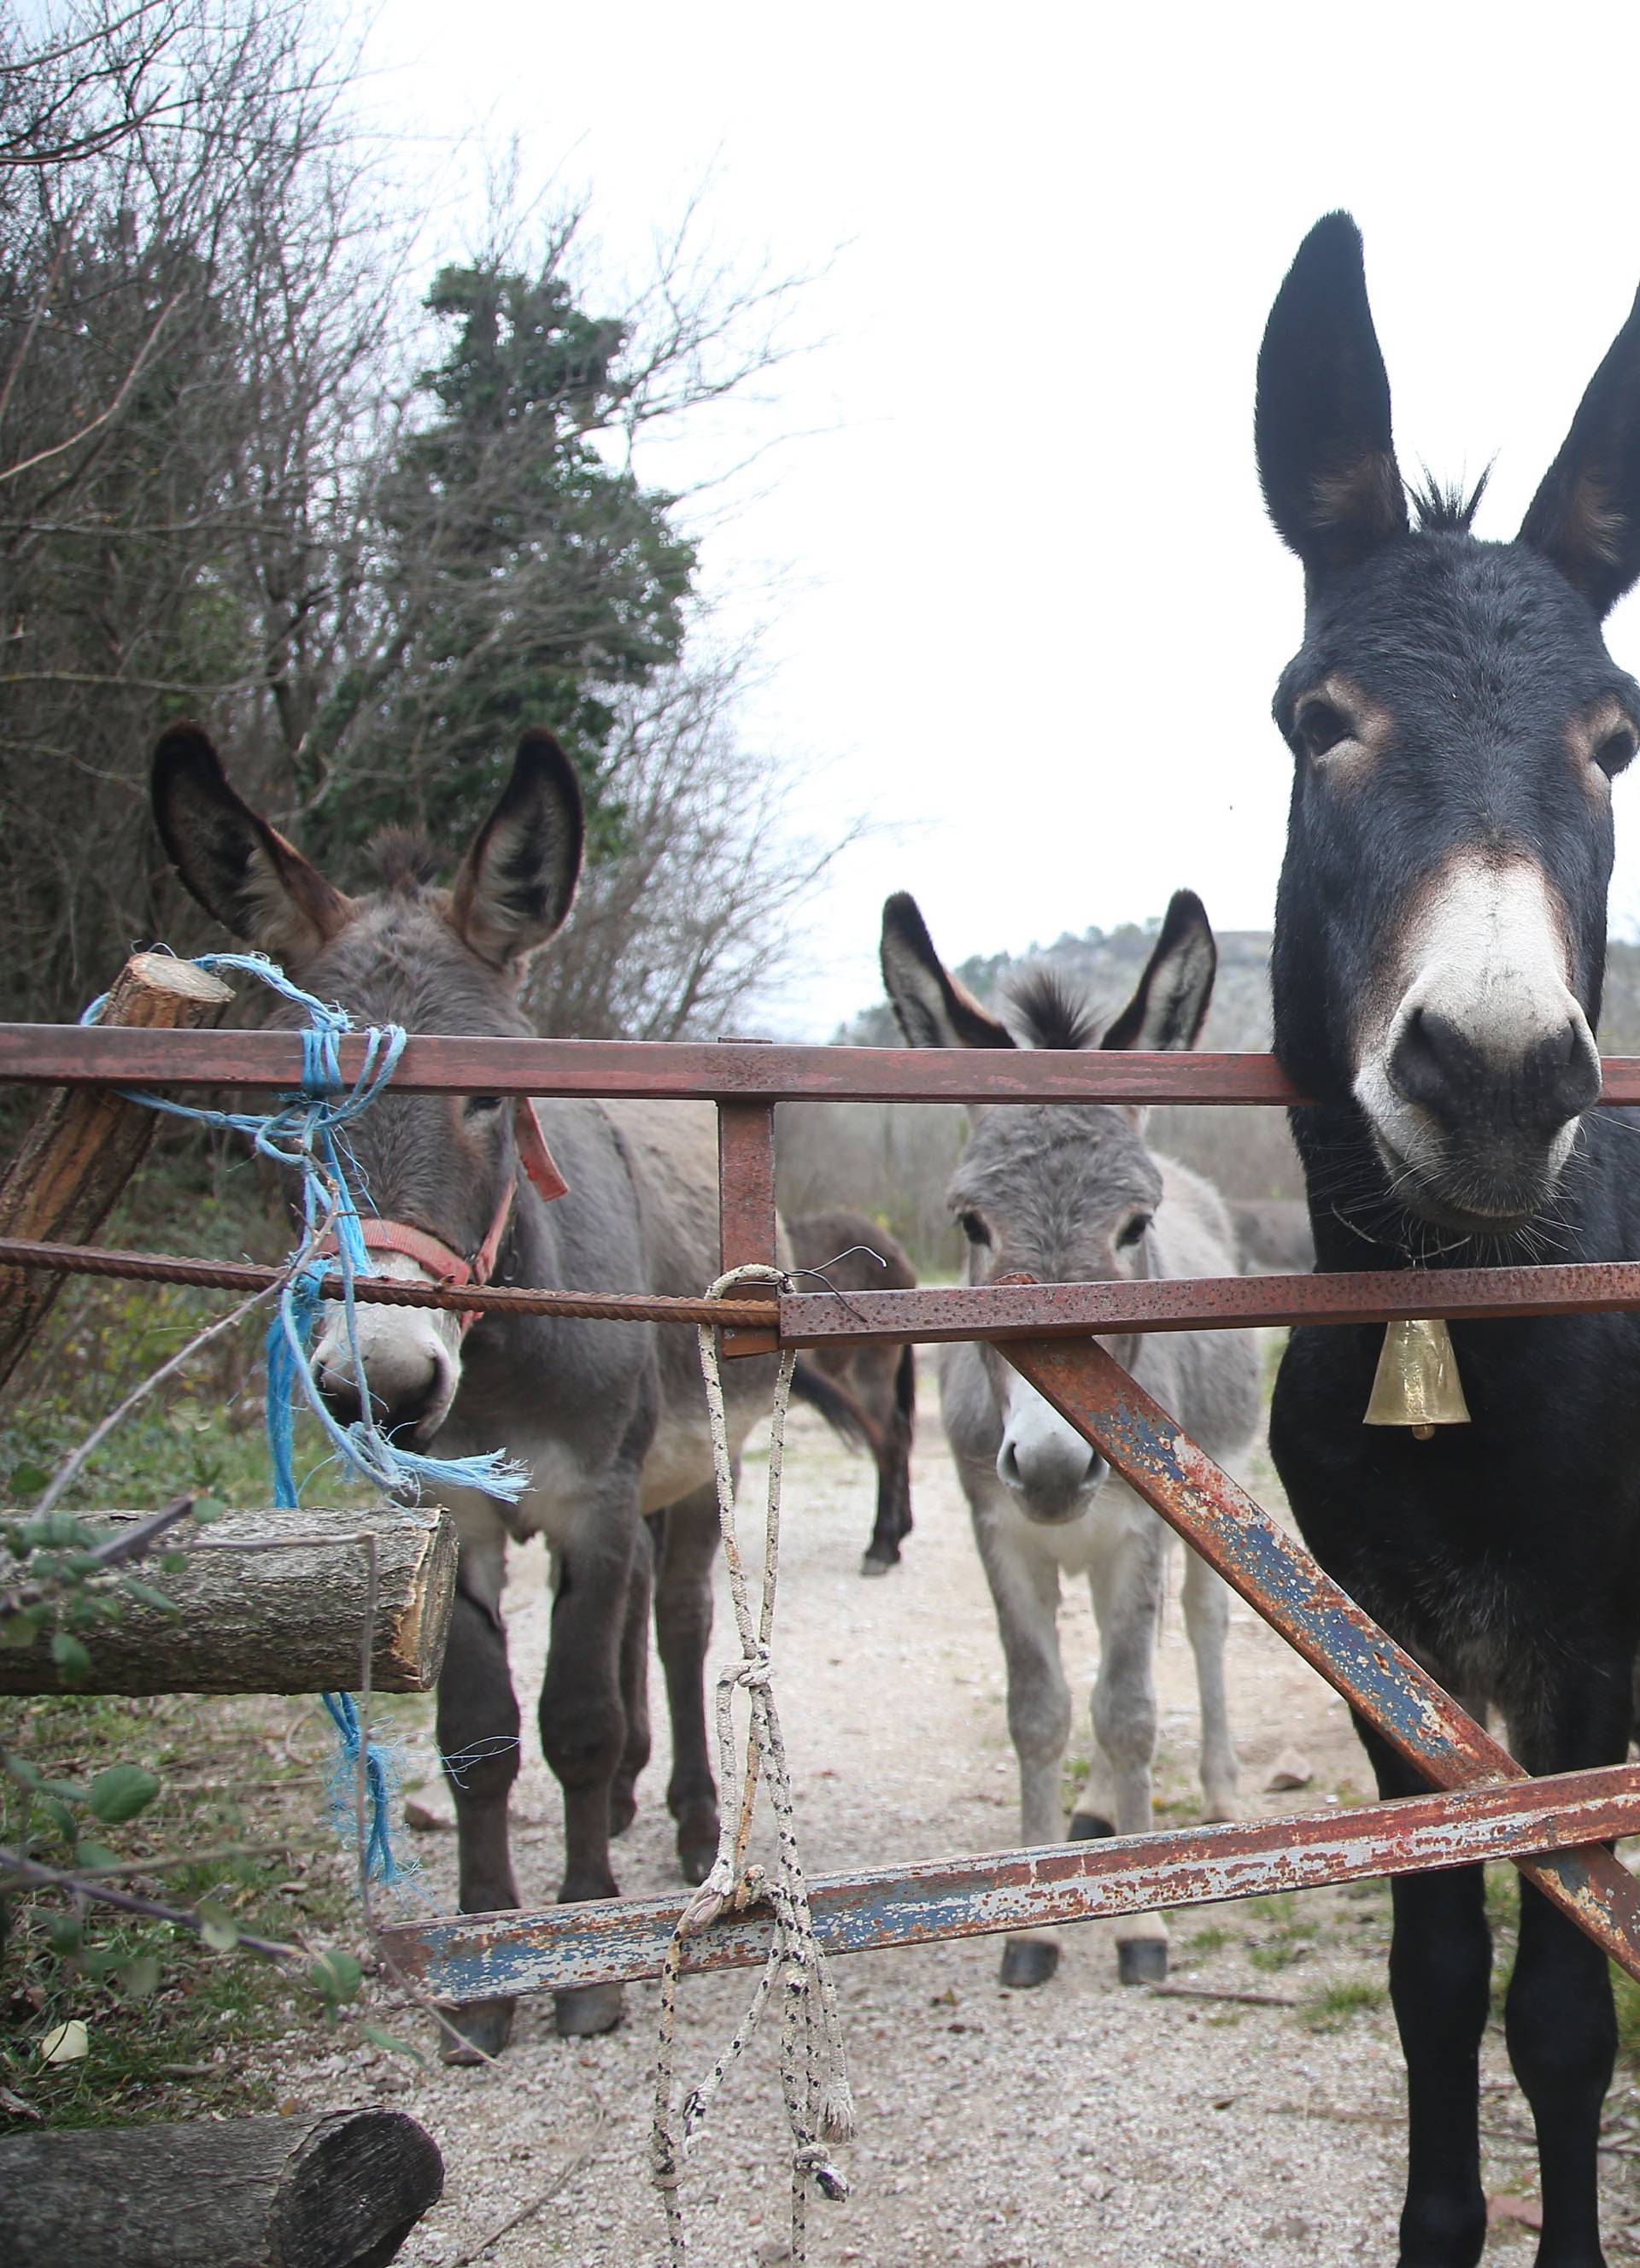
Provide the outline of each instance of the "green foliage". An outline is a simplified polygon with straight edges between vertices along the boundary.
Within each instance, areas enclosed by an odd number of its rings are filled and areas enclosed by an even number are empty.
[[[446,342],[442,360],[421,373],[416,387],[436,414],[406,438],[381,481],[380,600],[393,627],[393,664],[356,731],[388,762],[364,764],[344,809],[330,799],[319,825],[355,842],[386,820],[403,820],[408,784],[416,816],[438,842],[461,842],[475,830],[503,785],[520,727],[541,724],[555,731],[578,765],[587,801],[593,856],[622,848],[621,791],[604,762],[617,720],[611,692],[643,683],[680,656],[696,551],[671,525],[674,500],[607,460],[599,440],[619,418],[628,388],[625,324],[585,312],[553,267],[533,276],[485,262],[441,270],[424,301]],[[344,686],[320,727],[334,733],[364,686]]]
[[[105,1823],[120,1824],[136,1817],[151,1804],[160,1790],[158,1777],[143,1767],[121,1763],[100,1771],[91,1784],[88,1799],[92,1811]]]

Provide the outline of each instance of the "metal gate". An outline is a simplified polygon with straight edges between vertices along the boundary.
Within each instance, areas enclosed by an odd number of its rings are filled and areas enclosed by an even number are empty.
[[[1154,1330],[1552,1314],[1640,1307],[1640,1263],[1459,1270],[1055,1285],[1016,1279],[974,1288],[849,1294],[774,1291],[706,1311],[703,1301],[589,1298],[511,1288],[460,1292],[464,1307],[664,1316],[680,1322],[732,1313],[724,1352],[739,1357],[842,1339],[989,1339],[1124,1477],[1438,1792],[1347,1812],[1205,1827],[820,1877],[809,1885],[816,1935],[827,1952],[850,1952],[1507,1858],[1631,1974],[1640,1977],[1640,1886],[1606,1845],[1640,1829],[1640,1768],[1623,1766],[1533,1779],[1198,1447],[1092,1336]],[[718,1110],[723,1265],[775,1261],[775,1108],[779,1101],[870,1100],[914,1103],[1302,1103],[1269,1056],[951,1051],[411,1036],[393,1077],[397,1091],[708,1100]],[[682,1900],[612,1900],[398,1926],[384,1933],[395,1962],[435,1992],[461,2000],[658,1975]],[[302,1082],[301,1042],[290,1034],[0,1026],[0,1079],[46,1084],[293,1088]],[[771,1917],[753,1905],[688,1940],[684,1971],[760,1963],[768,1953]],[[1603,1066],[1607,1104],[1640,1103],[1640,1058],[1609,1058]],[[44,1262],[46,1248],[0,1243],[0,1265]],[[159,1263],[128,1270],[200,1280],[202,1270]],[[343,1074],[359,1070],[363,1041],[342,1042]]]

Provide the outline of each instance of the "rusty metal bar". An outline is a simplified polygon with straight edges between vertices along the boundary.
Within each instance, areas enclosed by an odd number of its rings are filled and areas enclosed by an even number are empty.
[[[1482,1786],[1353,1808],[846,1873],[813,1879],[808,1889],[817,1936],[830,1954],[850,1953],[1175,1907],[1570,1848],[1640,1830],[1640,1767],[1624,1766],[1511,1784]],[[465,1916],[390,1926],[382,1934],[393,1960],[432,1992],[460,2000],[656,1976],[683,1902],[665,1897],[585,1902],[534,1912]],[[728,1969],[761,1963],[771,1944],[768,1907],[755,1906],[688,1940],[686,1970]]]
[[[1035,1285],[1010,1282],[972,1287],[921,1288],[905,1292],[794,1292],[780,1299],[780,1336],[785,1344],[801,1346],[838,1340],[891,1342],[1012,1339],[1309,1323],[1324,1324],[1435,1315],[1454,1320],[1617,1311],[1640,1307],[1640,1262],[1435,1270],[1411,1270]]]
[[[1342,1323],[1436,1313],[1452,1318],[1608,1311],[1640,1307],[1640,1263],[1536,1268],[1026,1285],[1010,1281],[976,1288],[783,1295],[777,1305],[779,1344],[791,1348],[837,1341],[1006,1340],[1291,1323]],[[572,1292],[524,1286],[445,1287],[399,1279],[358,1278],[355,1295],[364,1302],[462,1310],[745,1327],[768,1309],[767,1299],[753,1292],[721,1302],[660,1294]],[[248,1292],[281,1280],[281,1269],[96,1246],[0,1237],[0,1265]],[[321,1295],[341,1298],[340,1278],[326,1277]]]
[[[752,1042],[634,1042],[422,1035],[409,1037],[393,1075],[394,1091],[416,1093],[480,1091],[546,1095],[777,1101],[814,1100],[961,1103],[1110,1102],[1291,1106],[1305,1101],[1270,1054],[1206,1052],[1162,1053],[1047,1050],[911,1050]],[[298,1088],[302,1076],[300,1040],[283,1031],[143,1032],[91,1027],[0,1023],[0,1079],[32,1084],[115,1084]],[[1604,1058],[1601,1101],[1609,1106],[1640,1105],[1640,1056]],[[354,1036],[340,1042],[343,1075],[355,1077],[363,1064],[363,1041]]]
[[[774,1104],[766,1102],[720,1101],[717,1108],[721,1259],[724,1271],[749,1263],[777,1264],[777,1225],[775,1189]],[[772,1285],[760,1293],[754,1286],[745,1289],[769,1310],[770,1326],[761,1329],[727,1329],[723,1333],[722,1348],[726,1359],[777,1352],[779,1345],[776,1327],[777,1289]]]
[[[1004,1356],[1296,1651],[1404,1756],[1439,1787],[1523,1776],[1522,1767],[1352,1600],[1265,1511],[1202,1451],[1111,1356],[1096,1343],[1039,1340],[1009,1344]],[[1640,1978],[1640,1886],[1611,1852],[1595,1845],[1518,1861],[1541,1890],[1630,1974]]]
[[[488,1091],[570,1096],[737,1100],[766,1103],[808,1099],[964,1101],[1191,1101],[1286,1103],[1301,1100],[1270,1056],[1254,1054],[1132,1054],[1039,1050],[911,1050],[782,1045],[754,1042],[665,1042],[425,1035],[410,1036],[393,1075],[395,1093]],[[268,1030],[159,1035],[69,1026],[0,1024],[0,1081],[298,1088],[301,1079],[301,1048],[295,1034]],[[356,1037],[340,1042],[343,1074],[351,1079],[363,1064],[363,1042]],[[1636,1060],[1631,1100],[1640,1101],[1640,1058]]]
[[[715,1300],[656,1294],[581,1292],[497,1285],[451,1286],[394,1278],[358,1276],[352,1289],[358,1303],[408,1306],[460,1312],[513,1314],[626,1322],[672,1321],[688,1323],[757,1323],[767,1312],[767,1300],[749,1299]],[[248,1292],[271,1288],[284,1280],[289,1270],[246,1263],[223,1263],[180,1256],[147,1254],[114,1248],[0,1238],[0,1264],[131,1280],[173,1282],[188,1286]],[[345,1290],[341,1277],[327,1273],[319,1285],[321,1298],[340,1300]]]

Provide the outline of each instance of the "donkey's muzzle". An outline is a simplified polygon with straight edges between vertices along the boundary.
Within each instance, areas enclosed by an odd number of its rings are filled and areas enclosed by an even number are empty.
[[[1485,1044],[1455,1021],[1429,1008],[1414,1008],[1404,1017],[1385,1067],[1398,1122],[1378,1128],[1393,1153],[1397,1196],[1412,1208],[1449,1226],[1479,1229],[1505,1227],[1531,1215],[1552,1195],[1577,1119],[1600,1096],[1600,1063],[1586,1023],[1580,1013],[1516,1049]]]
[[[358,1339],[371,1417],[383,1432],[421,1447],[430,1441],[447,1415],[460,1376],[457,1359],[430,1313],[379,1308],[357,1313]],[[329,1309],[314,1354],[314,1377],[330,1414],[345,1427],[364,1415],[363,1395],[340,1310]]]

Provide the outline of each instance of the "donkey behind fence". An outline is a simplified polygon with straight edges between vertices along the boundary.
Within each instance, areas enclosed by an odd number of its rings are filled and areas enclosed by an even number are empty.
[[[1480,542],[1470,531],[1475,505],[1425,487],[1410,524],[1356,226],[1335,213],[1307,237],[1273,307],[1259,364],[1256,445],[1270,515],[1305,569],[1305,631],[1275,702],[1296,765],[1273,955],[1276,1051],[1315,1107],[1293,1113],[1322,1270],[1640,1258],[1640,1151],[1627,1121],[1600,1110],[1596,1046],[1613,849],[1612,783],[1640,745],[1640,686],[1610,659],[1600,623],[1640,573],[1640,302],[1604,359],[1513,542]],[[1473,1709],[1499,1708],[1515,1755],[1534,1774],[1620,1763],[1629,1751],[1640,1592],[1640,1314],[1457,1323],[1452,1332],[1471,1420],[1425,1440],[1362,1425],[1382,1334],[1372,1326],[1294,1330],[1275,1391],[1271,1447],[1304,1536],[1323,1565]],[[1478,2133],[1477,2052],[1488,2014],[1490,1940],[1479,1868],[1397,1878],[1389,1981],[1408,2070],[1409,2163],[1400,2235],[1402,2268],[1471,2268],[1486,2239]],[[1523,1880],[1519,1948],[1504,2012],[1509,2055],[1534,2117],[1543,2186],[1539,2268],[1599,2268],[1597,2140],[1616,2039],[1605,1955]],[[1362,1733],[1384,1795],[1409,1793],[1417,1778],[1380,1739]]]
[[[1165,1589],[1170,1530],[990,1345],[964,1342],[944,1351],[942,1410],[997,1614],[1007,1668],[1009,1726],[1019,1764],[1021,1841],[1030,1846],[1064,1839],[1061,1777],[1072,1716],[1055,1627],[1062,1572],[1088,1577],[1101,1645],[1092,1701],[1092,1765],[1069,1824],[1072,1838],[1141,1832],[1151,1826],[1157,1722],[1152,1659]],[[1142,1109],[1058,1103],[981,1111],[948,1192],[968,1246],[968,1281],[978,1284],[1021,1270],[1047,1283],[1234,1274],[1233,1240],[1222,1199],[1204,1179],[1146,1145]],[[1045,970],[1026,983],[1015,1002],[1030,1042],[1041,1047],[1172,1049],[1193,1046],[1210,1001],[1217,954],[1199,899],[1177,894],[1134,998],[1104,1032]],[[1213,1455],[1233,1464],[1247,1450],[1258,1418],[1257,1348],[1253,1333],[1150,1334],[1117,1342],[1118,1357]],[[1013,1048],[1015,1038],[952,979],[938,960],[915,902],[901,895],[886,906],[881,953],[886,986],[907,1042],[920,1047]],[[1223,1677],[1229,1597],[1217,1574],[1186,1551],[1184,1614],[1196,1662],[1202,1725],[1201,1770],[1208,1819],[1237,1817],[1237,1768]],[[1153,1982],[1167,1973],[1166,1920],[1149,1912],[1120,1925],[1118,1972],[1125,1983]],[[1051,1931],[1021,1931],[1006,1939],[1001,1970],[1004,1984],[1037,1985],[1054,1974],[1059,1947]]]
[[[814,1350],[812,1359],[859,1409],[859,1432],[877,1466],[878,1487],[873,1530],[862,1558],[861,1573],[880,1577],[901,1561],[901,1544],[913,1529],[910,1472],[916,1410],[915,1350],[909,1344],[843,1343]],[[789,1218],[787,1226],[795,1262],[800,1269],[822,1271],[825,1283],[842,1293],[863,1290],[911,1290],[917,1285],[916,1270],[901,1246],[872,1219],[842,1207]]]
[[[539,1712],[541,1747],[564,1792],[564,1901],[614,1895],[608,1843],[629,1823],[648,1749],[647,1628],[651,1587],[673,1735],[668,1799],[685,1877],[701,1881],[716,1853],[718,1818],[702,1701],[717,1521],[707,1417],[693,1332],[642,1323],[488,1316],[467,1333],[455,1314],[379,1306],[361,1308],[357,1324],[369,1389],[386,1426],[454,1455],[503,1446],[530,1466],[531,1486],[517,1508],[467,1491],[449,1492],[461,1542],[458,1594],[438,1697],[438,1732],[456,1805],[461,1910],[504,1911],[519,1904],[509,1850],[508,1796],[518,1769],[518,1721],[500,1609],[508,1538],[545,1533],[555,1564],[551,1639]],[[401,832],[379,838],[379,889],[347,898],[239,799],[202,732],[180,726],[163,738],[154,760],[154,804],[165,848],[191,893],[227,927],[268,951],[309,989],[369,1021],[421,1032],[528,1035],[515,995],[524,961],[566,918],[580,869],[583,819],[574,770],[547,734],[526,735],[509,783],[446,891],[434,886],[429,847]],[[373,1218],[364,1223],[381,1273],[467,1282],[476,1274],[532,1285],[697,1296],[718,1271],[716,1130],[710,1106],[399,1094],[388,1089],[349,1131]],[[336,1312],[323,1321],[314,1354],[320,1386],[341,1417],[357,1415],[359,1392]],[[737,1447],[770,1399],[771,1359],[726,1366],[731,1440]],[[621,1986],[599,1984],[556,1995],[560,2032],[595,2033],[619,2020]],[[457,2012],[474,2046],[496,2053],[510,2036],[511,2002],[496,1999]],[[842,1430],[858,1432],[854,1405],[804,1363],[797,1388]],[[549,1204],[532,1183],[555,1160],[570,1193]]]

